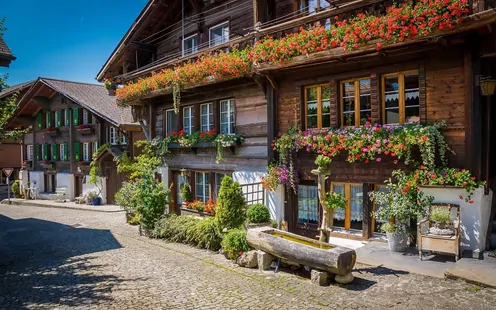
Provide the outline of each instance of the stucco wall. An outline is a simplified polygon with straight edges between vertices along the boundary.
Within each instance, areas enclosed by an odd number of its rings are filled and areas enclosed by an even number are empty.
[[[493,193],[491,190],[488,195],[484,195],[484,189],[480,188],[476,190],[471,198],[474,202],[471,204],[459,198],[466,197],[468,193],[462,188],[442,188],[426,187],[421,189],[424,194],[435,198],[434,202],[443,203],[451,203],[460,205],[460,218],[461,222],[460,227],[460,250],[468,250],[476,252],[483,252],[485,249],[487,228],[488,228]]]
[[[74,200],[74,176],[73,174],[65,173],[57,173],[56,176],[56,187],[59,188],[65,187],[67,188],[65,198],[69,200]]]
[[[87,194],[92,191],[98,193],[99,193],[99,191],[98,187],[94,184],[89,184],[88,181],[90,180],[90,176],[86,174],[85,181],[82,185],[82,196],[86,195]],[[104,178],[98,184],[98,186],[102,188],[100,196],[102,201],[101,200],[102,205],[107,203],[106,186],[106,182]]]

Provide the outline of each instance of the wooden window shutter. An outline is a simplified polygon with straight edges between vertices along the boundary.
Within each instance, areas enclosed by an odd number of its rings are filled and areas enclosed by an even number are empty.
[[[40,145],[36,144],[32,147],[34,147],[34,159],[38,161],[40,160]]]
[[[66,143],[64,143],[64,161],[68,161],[69,160],[68,149],[68,144]]]
[[[74,160],[76,161],[80,161],[81,156],[80,153],[80,149],[81,143],[79,142],[74,142],[73,146],[74,156]]]
[[[73,118],[72,116],[73,121],[73,125],[77,126],[78,124],[79,126],[79,108],[73,108]]]
[[[43,160],[47,161],[48,159],[48,144],[43,144],[42,147],[43,148],[42,152],[43,156]]]
[[[37,128],[39,129],[43,129],[43,113],[41,112],[40,111],[37,115]]]
[[[51,151],[52,159],[53,161],[57,161],[59,156],[58,155],[59,151],[58,148],[58,144],[52,144],[51,147]]]
[[[62,115],[61,110],[58,110],[54,113],[56,113],[56,122],[55,126],[57,127],[61,127],[62,125],[62,117],[61,117]]]

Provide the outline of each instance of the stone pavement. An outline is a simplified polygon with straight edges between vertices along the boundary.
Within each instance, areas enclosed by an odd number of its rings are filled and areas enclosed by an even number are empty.
[[[293,274],[289,271],[275,273],[237,267],[219,254],[193,248],[186,245],[174,244],[139,236],[137,228],[126,225],[123,213],[84,212],[76,210],[0,205],[0,309],[254,309],[494,309],[496,304],[496,290],[480,287],[463,282],[423,276],[381,267],[356,266],[354,273],[356,280],[351,285],[320,287],[311,285],[308,274]]]
[[[58,208],[78,210],[86,211],[107,212],[124,212],[119,206],[115,205],[101,205],[97,206],[82,204],[77,204],[74,202],[69,201],[65,202],[56,202],[52,200],[45,200],[39,199],[33,200],[29,200],[17,198],[11,198],[11,204],[16,205],[30,206],[39,207]],[[0,203],[3,204],[8,204],[8,200],[2,200]]]

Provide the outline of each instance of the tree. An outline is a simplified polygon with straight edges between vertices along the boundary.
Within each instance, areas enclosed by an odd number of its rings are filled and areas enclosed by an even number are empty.
[[[241,188],[238,182],[233,182],[232,178],[226,175],[222,180],[221,186],[218,197],[218,205],[216,209],[216,216],[221,230],[225,228],[230,229],[241,227],[245,219],[246,200],[245,199]]]

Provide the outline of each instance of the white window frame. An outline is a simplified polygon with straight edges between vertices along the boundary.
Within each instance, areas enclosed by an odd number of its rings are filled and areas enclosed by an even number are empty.
[[[82,122],[84,125],[88,125],[89,123],[89,112],[85,109],[83,109],[83,113]]]
[[[188,106],[190,107],[184,107],[183,110],[183,129],[186,133],[191,134],[193,133],[194,123],[193,106]],[[185,125],[186,121],[184,120],[189,119],[189,125],[187,128]]]
[[[87,142],[83,143],[83,161],[87,162],[90,161],[89,150],[89,144],[90,143]]]
[[[63,143],[59,145],[59,157],[60,161],[65,161],[65,146]]]
[[[67,109],[64,109],[64,125],[66,126],[70,126],[71,122],[71,112],[69,108],[65,108]]]
[[[112,145],[116,145],[117,143],[117,134],[118,132],[116,127],[111,126],[109,130],[109,143]]]
[[[211,200],[210,193],[210,180],[206,181],[209,176],[210,172],[195,172],[195,199],[202,200],[203,202],[207,202],[210,198]],[[203,180],[202,184],[203,186],[201,195],[199,197],[199,193],[197,191],[198,181],[197,183],[198,178],[198,175],[202,175],[202,180]]]
[[[166,135],[171,134],[173,130],[176,130],[177,132],[177,120],[176,123],[176,128],[169,128],[170,123],[169,125],[168,117],[169,113],[172,113],[173,118],[175,114],[176,114],[174,109],[167,109],[166,112],[165,116],[166,128]]]
[[[220,103],[219,111],[220,123],[220,127],[219,129],[221,134],[234,134],[235,128],[236,119],[235,110],[235,100],[233,99],[229,99],[225,100],[221,100]],[[227,109],[228,118],[228,123],[222,122],[222,114],[227,112],[224,112],[222,108],[224,102],[228,102],[228,111]],[[222,132],[223,125],[224,125],[227,124],[228,131],[226,132]],[[233,113],[233,120],[231,120],[231,113]],[[233,128],[232,130],[230,129]]]
[[[98,142],[93,142],[92,144],[92,148],[93,154],[96,154],[98,151]]]
[[[211,103],[205,103],[200,105],[200,132],[205,132],[209,130],[213,129],[213,103],[209,102]],[[207,113],[205,114],[202,113],[202,108],[203,106],[207,106]],[[205,125],[203,122],[203,117],[206,116],[207,116],[207,122]],[[212,116],[212,124],[210,121],[210,116]],[[205,126],[205,130],[204,128]]]
[[[127,145],[127,139],[124,131],[121,131],[119,135],[119,144],[125,145],[126,143]]]
[[[183,38],[182,43],[182,56],[193,54],[198,52],[198,34],[193,34],[193,35]],[[197,43],[192,47],[193,48],[189,51],[187,51],[185,45],[186,41],[193,39],[194,38],[196,38],[195,42]]]
[[[34,146],[32,145],[27,145],[27,150],[26,148],[27,156],[27,160],[29,161],[33,161],[34,153]]]
[[[226,21],[226,22],[221,23],[209,28],[209,46],[211,47],[219,45],[224,43],[229,42],[230,31],[229,22],[230,21]],[[224,41],[216,44],[215,45],[212,39],[212,30],[225,26],[227,25],[228,32],[227,33],[227,40]]]

